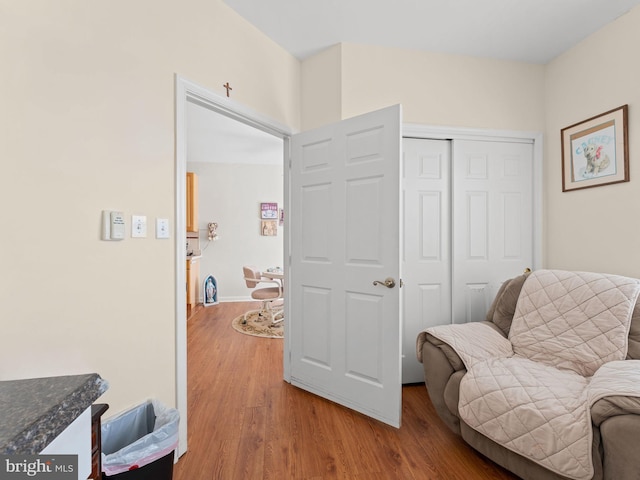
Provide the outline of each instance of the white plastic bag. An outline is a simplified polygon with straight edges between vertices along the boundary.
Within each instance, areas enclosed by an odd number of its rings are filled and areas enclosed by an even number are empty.
[[[142,467],[154,461],[163,457],[176,449],[178,444],[179,424],[179,413],[177,409],[168,408],[155,400],[150,400],[103,422],[101,429],[102,442],[102,471],[109,476]]]

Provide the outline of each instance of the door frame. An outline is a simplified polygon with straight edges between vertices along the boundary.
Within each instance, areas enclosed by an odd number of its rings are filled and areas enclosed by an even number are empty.
[[[187,118],[187,102],[194,102],[203,107],[283,139],[284,189],[284,208],[286,213],[288,208],[289,196],[289,170],[285,162],[288,162],[290,137],[295,132],[290,128],[231,99],[217,94],[179,75],[175,74],[175,202],[175,347],[176,354],[175,365],[176,370],[175,379],[176,407],[180,414],[178,456],[187,452],[187,417],[188,413],[187,392],[187,343],[186,292],[184,286],[186,282],[186,211]],[[286,221],[284,228],[285,276],[288,276],[288,267],[289,236]],[[285,378],[288,382],[289,368],[288,355],[283,355]],[[285,298],[285,319],[288,314],[288,303]],[[284,343],[285,351],[288,351],[288,343]]]
[[[409,138],[456,140],[499,141],[529,143],[533,144],[533,263],[530,267],[534,270],[542,267],[543,249],[542,231],[543,221],[543,133],[532,131],[504,130],[456,127],[445,127],[416,124],[402,124],[402,138]]]

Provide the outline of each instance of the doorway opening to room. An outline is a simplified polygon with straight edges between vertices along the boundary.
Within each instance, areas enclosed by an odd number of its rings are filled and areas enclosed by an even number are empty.
[[[176,406],[181,414],[178,454],[183,455],[187,449],[188,408],[187,403],[187,292],[185,287],[187,283],[187,250],[197,253],[215,252],[225,237],[233,242],[230,251],[251,253],[240,227],[235,230],[229,226],[240,219],[237,213],[231,212],[231,219],[223,221],[216,215],[215,206],[199,224],[194,234],[203,242],[187,242],[187,182],[189,110],[196,106],[202,110],[193,110],[225,123],[228,129],[244,132],[245,143],[250,144],[246,139],[252,135],[256,137],[262,135],[263,140],[269,136],[279,145],[279,173],[272,171],[263,179],[271,184],[271,193],[280,195],[274,203],[281,203],[283,207],[288,197],[283,185],[287,185],[287,171],[284,167],[285,154],[289,147],[289,138],[292,133],[287,127],[279,124],[230,99],[218,95],[176,75],[175,83],[176,113],[176,149],[175,192],[176,210],[174,230],[175,234],[175,254],[176,302],[175,307],[176,329]],[[247,197],[245,186],[236,181],[236,191],[229,187],[231,182],[216,186],[217,191],[221,190],[226,193],[220,199],[222,211],[234,209],[234,203],[227,198],[242,189]],[[280,254],[259,261],[274,262],[281,258],[289,245],[286,231],[278,225],[279,236],[265,237],[258,239],[280,244]],[[248,203],[254,203],[250,216],[242,222],[253,226],[253,232],[260,232],[260,204],[254,204],[255,197]],[[218,172],[234,170],[231,164],[216,164],[212,167],[201,161],[205,178]],[[233,283],[239,284],[243,282],[241,264],[236,271],[228,274],[229,286]],[[242,164],[234,174],[238,175],[262,169],[250,164]],[[209,240],[208,223],[217,223],[216,234],[219,240]],[[230,132],[223,132],[219,124],[221,135],[214,135],[214,142],[216,137],[233,136]],[[204,266],[201,276],[210,274],[205,268],[215,270],[217,266]],[[243,293],[236,295],[242,298],[250,297],[246,285]],[[263,202],[273,202],[270,196]],[[228,297],[237,296],[229,292]],[[207,231],[200,231],[203,225]],[[218,258],[218,265],[223,261]]]
[[[194,206],[187,218],[192,218],[193,227],[187,221],[187,268],[195,285],[193,289],[188,275],[187,283],[191,288],[187,300],[187,310],[197,305],[209,306],[218,302],[241,301],[249,299],[252,292],[247,286],[243,276],[243,266],[253,266],[262,271],[283,268],[283,207],[284,193],[283,140],[263,131],[217,112],[195,101],[187,101],[187,112],[187,177],[197,185]],[[216,285],[213,299],[206,296],[205,279]]]

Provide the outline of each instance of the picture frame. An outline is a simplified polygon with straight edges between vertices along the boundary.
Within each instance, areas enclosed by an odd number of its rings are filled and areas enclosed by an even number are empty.
[[[278,218],[278,204],[270,202],[268,203],[261,203],[261,219],[270,220]]]
[[[564,192],[630,181],[629,174],[628,133],[628,105],[624,105],[562,129],[561,134],[562,166],[562,191]]]
[[[277,225],[277,221],[275,220],[262,220],[261,223],[261,232],[260,232],[262,236],[277,236],[277,232],[278,230]]]
[[[203,305],[206,307],[219,304],[218,298],[217,279],[212,275],[208,275],[203,282]]]

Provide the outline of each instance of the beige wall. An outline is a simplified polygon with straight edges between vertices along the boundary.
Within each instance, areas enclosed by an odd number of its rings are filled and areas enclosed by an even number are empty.
[[[329,48],[303,61],[301,70],[302,84],[301,102],[302,108],[302,129],[307,130],[337,121],[343,118],[341,113],[342,107],[342,55],[343,43]]]
[[[607,271],[640,276],[640,255],[635,245],[635,223],[640,205],[634,146],[638,143],[640,70],[634,49],[640,42],[640,7],[622,17],[546,67],[535,65],[346,44],[334,47],[303,66],[224,5],[221,0],[185,0],[181,2],[68,0],[0,0],[0,56],[3,72],[0,78],[0,153],[4,162],[0,188],[2,215],[0,297],[0,379],[97,371],[112,384],[104,398],[115,412],[151,396],[173,405],[175,401],[175,282],[174,259],[175,240],[154,240],[152,227],[147,238],[108,242],[99,241],[101,209],[120,209],[130,214],[169,218],[174,226],[174,73],[222,94],[224,82],[231,82],[233,99],[296,130],[302,126],[301,101],[304,105],[304,128],[402,102],[405,122],[496,129],[543,130],[546,123],[546,231],[545,242],[546,266]],[[561,194],[559,128],[625,103],[630,105],[631,183]]]
[[[342,51],[342,117],[346,118],[390,105],[401,103],[403,107],[403,122],[408,123],[417,123],[429,125],[500,129],[542,131],[544,127],[543,92],[544,82],[544,66],[452,55],[349,44],[344,44]]]
[[[549,267],[615,273],[640,277],[640,252],[637,235],[637,220],[640,216],[640,175],[638,159],[640,140],[640,64],[637,60],[637,47],[640,43],[640,6],[607,26],[552,62],[547,66],[545,107],[546,117],[546,161],[545,166],[546,206],[545,264]],[[618,107],[624,104],[629,104],[630,182],[562,193],[560,129]]]
[[[424,125],[536,131],[544,131],[544,66],[462,56],[344,43],[326,50],[302,62],[303,82],[303,128],[311,128],[398,103],[403,104],[403,122]]]
[[[0,297],[0,379],[97,372],[112,384],[104,398],[114,413],[150,397],[175,405],[175,235],[169,240],[155,240],[153,226],[156,217],[166,217],[175,226],[174,83],[175,72],[222,95],[224,82],[231,82],[233,99],[292,128],[300,128],[300,63],[248,24],[219,0],[154,1],[36,0],[0,0],[0,56],[3,72],[0,76],[0,149],[3,165],[0,187],[2,214]],[[103,209],[123,209],[129,225],[131,214],[145,214],[150,222],[148,237],[117,242],[100,241],[100,216]]]

